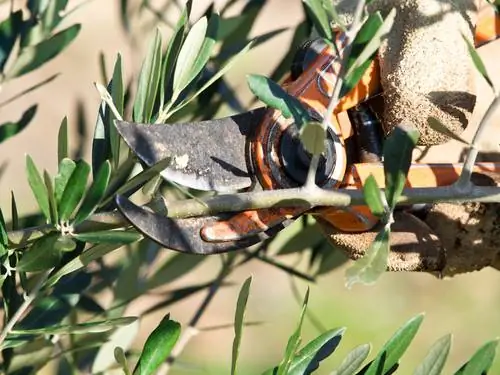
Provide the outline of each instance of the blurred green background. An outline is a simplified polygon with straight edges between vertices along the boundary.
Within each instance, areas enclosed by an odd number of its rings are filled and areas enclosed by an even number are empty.
[[[327,374],[350,349],[364,342],[372,342],[374,352],[408,319],[423,311],[426,315],[423,326],[403,360],[399,374],[411,374],[436,339],[450,332],[455,336],[446,373],[456,370],[481,344],[500,335],[500,272],[489,269],[441,281],[427,274],[387,273],[376,285],[369,287],[356,285],[351,291],[344,287],[344,266],[311,285],[310,310],[325,328],[345,326],[347,330],[337,354],[327,361],[318,374]],[[0,93],[1,101],[58,71],[62,74],[49,85],[3,108],[0,114],[0,122],[16,117],[31,103],[40,103],[39,111],[34,122],[19,135],[2,144],[0,163],[8,162],[7,169],[0,182],[0,204],[6,208],[10,203],[10,191],[15,190],[21,214],[33,212],[36,205],[24,176],[24,154],[29,153],[40,167],[55,174],[57,164],[56,151],[57,132],[61,119],[67,115],[70,123],[72,148],[89,159],[91,136],[100,99],[92,83],[101,81],[98,64],[100,51],[104,53],[109,72],[117,53],[123,54],[125,76],[138,72],[146,43],[153,30],[151,26],[154,17],[146,12],[133,26],[135,41],[127,38],[120,23],[118,1],[112,0],[83,1],[69,3],[83,6],[73,13],[69,22],[81,22],[83,26],[81,34],[68,50],[42,69],[5,85]],[[261,373],[280,359],[299,314],[299,304],[292,292],[290,276],[262,263],[253,262],[239,270],[231,279],[234,285],[221,289],[199,325],[204,328],[232,322],[239,285],[250,275],[254,276],[246,320],[263,322],[260,326],[247,327],[244,332],[240,366],[241,374]],[[229,330],[201,331],[189,344],[171,374],[220,374],[229,372],[233,331]],[[247,73],[269,74],[288,48],[292,34],[290,29],[255,49],[226,77],[245,104],[251,101],[251,95],[244,81]],[[301,0],[269,0],[252,33],[256,35],[283,27],[293,28],[303,18]],[[211,280],[220,261],[214,257],[189,275],[175,282],[175,287]],[[170,309],[171,317],[184,323],[192,316],[204,295],[196,295]],[[500,52],[500,41],[483,48],[480,52],[494,80],[500,83],[497,63]],[[426,160],[439,161],[455,161],[462,148],[455,142],[431,150]],[[479,100],[475,113],[475,124],[482,115],[491,97],[487,85],[477,78]],[[150,315],[142,324],[136,347],[140,347],[150,331],[164,315],[165,311]],[[493,126],[483,145],[485,149],[497,151],[499,128]],[[155,302],[155,296],[139,299],[127,314],[139,313]],[[193,19],[198,17],[208,3],[203,0],[194,0]],[[304,335],[305,342],[318,333],[310,322],[306,321]],[[173,8],[163,15],[165,19],[175,23],[178,12]],[[78,129],[78,102],[87,127]],[[305,293],[306,283],[297,280],[297,286],[301,294]],[[492,374],[500,373],[500,359],[496,359]],[[463,137],[469,140],[474,132],[472,125]],[[283,258],[288,264],[295,264],[296,257]],[[151,1],[151,5],[160,7],[163,1]],[[162,25],[162,32],[168,35],[171,29]],[[216,1],[216,9],[225,2]]]

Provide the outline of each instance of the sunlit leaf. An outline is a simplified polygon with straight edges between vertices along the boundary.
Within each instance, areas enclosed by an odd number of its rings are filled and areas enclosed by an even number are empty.
[[[385,141],[383,149],[384,159],[385,185],[386,187],[385,192],[388,204],[390,209],[394,209],[406,183],[406,178],[411,162],[412,156],[412,152],[417,143],[419,136],[419,131],[410,126],[401,125],[394,128]]]
[[[61,123],[58,134],[58,163],[60,164],[63,159],[68,157],[68,128],[67,117],[64,117]]]
[[[307,10],[316,30],[317,30],[321,37],[331,40],[333,39],[332,29],[330,24],[329,15],[324,7],[323,8],[322,0],[303,0],[306,6]]]
[[[366,180],[363,186],[363,191],[364,197],[372,213],[377,216],[383,216],[386,210],[385,207],[387,204],[385,201],[385,197],[382,192],[376,181],[375,177],[371,174]]]
[[[38,204],[40,209],[47,220],[50,220],[50,211],[48,194],[47,189],[44,183],[41,175],[37,168],[32,159],[29,155],[26,155],[26,169],[28,177],[28,182]]]
[[[495,87],[493,82],[491,79],[481,58],[477,52],[473,44],[469,41],[467,37],[463,35],[463,38],[467,45],[468,50],[474,64],[476,68],[486,81],[490,87],[495,91]]]
[[[155,374],[158,369],[170,354],[180,336],[181,328],[180,324],[173,320],[171,320],[168,313],[149,336],[145,344],[133,374],[136,375],[146,375]]]
[[[148,52],[143,62],[139,79],[137,91],[135,98],[133,112],[133,118],[135,122],[143,123],[150,121],[156,96],[158,91],[159,80],[161,75],[161,67],[162,55],[161,51],[162,45],[162,39],[160,31],[156,30],[154,38],[151,41],[149,45]]]
[[[237,363],[241,341],[243,329],[244,320],[245,312],[251,285],[252,277],[248,277],[245,281],[242,286],[239,293],[237,303],[235,314],[234,325],[234,336],[232,348],[231,375],[235,375],[236,371]]]
[[[355,348],[347,354],[337,369],[333,371],[331,375],[354,375],[358,369],[366,359],[370,352],[371,348],[370,344],[364,344]]]
[[[68,158],[63,158],[59,163],[59,169],[58,173],[55,177],[55,187],[54,185],[56,201],[58,205],[60,204],[64,191],[67,185],[70,178],[76,167],[76,163],[72,160]]]
[[[310,117],[307,111],[296,97],[290,95],[281,87],[276,83],[272,81],[268,78],[260,75],[251,74],[247,76],[247,82],[252,92],[262,101],[267,105],[280,111],[286,119],[293,116],[296,124],[299,128],[310,120]]]
[[[115,63],[111,85],[111,96],[116,109],[121,114],[123,114],[124,108],[124,96],[125,94],[123,84],[122,61],[121,55],[119,53]],[[110,114],[108,127],[109,129],[109,140],[111,149],[111,153],[115,169],[118,167],[120,160],[120,145],[121,139],[113,123],[115,116]]]
[[[37,109],[37,105],[33,105],[25,111],[23,113],[20,119],[16,122],[7,122],[0,125],[0,143],[1,143],[10,138],[21,132],[21,131],[27,127],[34,117],[36,113]]]
[[[85,197],[79,210],[75,217],[74,223],[77,224],[81,222],[90,216],[95,211],[105,194],[109,181],[111,173],[111,165],[107,160],[101,167],[90,187],[85,195]]]
[[[388,228],[383,228],[377,235],[374,241],[366,251],[364,256],[356,261],[346,272],[346,286],[349,288],[356,283],[368,284],[372,284],[387,270],[387,261],[389,253],[389,238],[390,232]]]
[[[25,272],[37,272],[51,269],[59,264],[62,256],[60,252],[55,245],[59,237],[59,233],[51,233],[35,241],[28,251],[24,253],[17,265],[17,270]]]
[[[35,45],[26,47],[22,49],[19,56],[15,61],[7,73],[8,78],[16,77],[27,73],[37,68],[50,60],[56,56],[74,40],[80,31],[80,25],[73,25],[57,33],[48,39],[41,42]]]
[[[417,368],[414,373],[414,375],[440,375],[448,357],[451,345],[451,335],[446,335],[434,343],[430,349],[428,353],[422,362]]]
[[[325,149],[325,145],[326,133],[321,123],[314,121],[310,121],[303,126],[300,131],[300,139],[303,143],[304,147],[310,154],[315,155],[321,155]]]
[[[49,201],[50,218],[50,222],[52,223],[56,223],[58,222],[58,218],[57,205],[55,197],[53,184],[51,176],[49,175],[47,171],[44,171],[43,177],[46,188]]]
[[[76,163],[76,166],[67,183],[64,189],[58,208],[60,220],[64,221],[68,221],[84,195],[87,188],[87,182],[90,171],[90,166],[85,161],[81,160]]]
[[[113,230],[111,231],[104,231],[81,233],[74,233],[73,237],[77,239],[85,242],[96,243],[116,243],[125,244],[135,242],[139,240],[142,236],[141,234],[134,232],[129,232],[121,230]]]
[[[398,362],[407,349],[414,338],[423,320],[424,315],[420,314],[406,322],[402,327],[398,329],[394,335],[384,345],[377,356],[368,366],[364,375],[377,375],[381,373],[384,374],[397,365]]]
[[[496,351],[498,344],[498,340],[494,340],[486,343],[477,350],[472,357],[460,370],[455,373],[457,375],[479,375],[487,374],[490,369],[492,365],[496,355]]]

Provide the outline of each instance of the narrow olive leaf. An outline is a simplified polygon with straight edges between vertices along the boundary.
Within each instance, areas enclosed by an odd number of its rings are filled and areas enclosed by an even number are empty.
[[[436,118],[431,116],[427,120],[429,127],[438,132],[448,137],[466,145],[470,145],[470,143],[465,140],[458,135],[456,134],[443,124],[440,120]]]
[[[0,143],[1,143],[10,138],[16,135],[26,128],[35,116],[37,109],[37,105],[33,105],[25,111],[23,113],[20,119],[16,122],[8,122],[0,125]]]
[[[16,40],[18,36],[22,30],[23,20],[23,10],[18,10],[18,11],[10,13],[9,17],[4,20],[0,23],[0,71],[4,72],[3,71],[5,65],[13,49]]]
[[[300,130],[300,138],[305,148],[310,154],[315,155],[321,155],[325,149],[325,145],[326,133],[321,123],[314,121],[308,121]]]
[[[58,218],[57,205],[55,197],[53,184],[51,176],[49,175],[47,171],[44,171],[43,177],[46,188],[49,201],[50,218],[50,222],[54,224],[58,223]]]
[[[157,96],[159,81],[161,73],[162,50],[162,39],[160,31],[157,29],[154,37],[149,44],[148,52],[142,66],[139,78],[138,86],[133,109],[133,117],[134,121],[143,123],[150,121],[156,96]]]
[[[58,239],[59,235],[58,233],[51,233],[35,241],[28,251],[24,253],[21,259],[17,264],[16,269],[23,272],[37,272],[47,270],[58,265],[61,259],[61,253],[57,250],[55,245]]]
[[[297,375],[310,374],[319,368],[320,362],[330,356],[335,351],[339,344],[345,331],[345,328],[340,328],[327,331],[305,345],[294,357],[287,373],[287,375]]]
[[[167,359],[179,338],[181,330],[181,327],[179,323],[170,319],[169,314],[167,314],[155,329],[149,336],[145,344],[136,367],[133,372],[134,375],[146,375],[155,374],[158,369],[166,359]]]
[[[178,111],[183,108],[190,103],[209,87],[222,77],[237,61],[247,54],[250,49],[254,46],[254,42],[249,42],[246,46],[230,59],[199,89],[195,93],[185,100],[174,109],[171,113],[172,114]]]
[[[26,166],[28,181],[36,200],[42,212],[46,219],[50,221],[50,210],[48,194],[47,189],[39,172],[31,157],[28,154],[26,157]]]
[[[215,44],[217,39],[217,33],[219,25],[219,17],[216,13],[212,14],[208,23],[204,40],[199,52],[196,56],[195,59],[191,61],[192,66],[187,77],[186,86],[192,82],[200,73],[207,63],[212,53]]]
[[[11,216],[12,230],[18,230],[19,228],[19,218],[16,200],[13,191],[11,191]],[[4,226],[5,228],[5,224],[4,222]],[[2,237],[0,237],[0,238],[4,238]]]
[[[111,84],[111,96],[116,109],[123,116],[124,106],[124,95],[125,95],[123,83],[122,62],[121,54],[118,54],[115,64]],[[120,145],[121,139],[114,125],[114,120],[116,117],[110,115],[108,124],[109,134],[109,139],[113,164],[115,169],[118,168],[120,160]]]
[[[468,51],[476,68],[478,71],[483,77],[491,88],[496,92],[494,84],[489,75],[483,62],[481,58],[477,52],[474,45],[471,43],[465,35],[462,35],[463,38],[467,45]]]
[[[105,161],[101,166],[101,167],[90,187],[85,195],[81,206],[76,215],[74,220],[74,224],[76,225],[87,219],[90,215],[94,213],[105,194],[110,179],[111,171],[111,166],[109,161]]]
[[[85,242],[96,243],[115,243],[126,244],[136,242],[143,237],[138,233],[119,230],[112,230],[110,231],[103,231],[83,233],[74,233],[73,237],[77,239]]]
[[[55,195],[57,203],[59,206],[64,191],[69,180],[76,167],[76,163],[72,160],[68,158],[63,158],[59,163],[59,168],[58,173],[55,177],[54,190],[55,188]]]
[[[110,196],[105,200],[102,203],[103,206],[107,205],[114,197],[116,195],[121,195],[128,196],[132,194],[154,177],[160,175],[158,174],[171,164],[171,158],[166,158],[139,173],[127,181]]]
[[[323,6],[323,0],[303,0],[306,6],[306,10],[307,10],[315,28],[318,32],[320,36],[326,39],[331,40],[333,39],[332,29],[330,23],[329,15],[326,10]]]
[[[364,344],[355,348],[347,354],[337,369],[333,371],[331,375],[354,375],[358,369],[366,359],[370,352],[371,348],[371,344]]]
[[[298,324],[295,330],[289,339],[286,348],[284,357],[279,365],[275,375],[283,375],[288,374],[293,359],[300,343],[301,337],[301,332],[307,306],[309,298],[309,288],[308,288],[305,295],[300,315]]]
[[[55,244],[55,248],[59,251],[64,252],[70,252],[76,249],[76,243],[71,237],[64,235],[58,238]]]
[[[60,164],[63,159],[68,157],[68,126],[67,117],[64,117],[61,123],[58,134],[58,163]]]
[[[52,334],[50,335],[59,334],[79,334],[100,333],[109,331],[117,327],[126,326],[136,321],[137,317],[122,317],[120,318],[110,319],[102,321],[81,323],[70,325],[55,325],[50,327],[34,329],[20,329],[10,331],[14,335],[43,335]]]
[[[363,186],[363,193],[365,200],[373,214],[380,217],[386,213],[386,209],[387,203],[384,196],[373,175],[370,175],[366,180]]]
[[[364,375],[372,375],[385,374],[396,365],[411,343],[419,329],[425,315],[421,314],[411,319],[400,328],[396,332],[386,343],[380,351],[376,358],[369,365]]]
[[[234,331],[235,333],[233,341],[232,352],[231,371],[231,375],[235,375],[236,371],[237,363],[242,335],[244,320],[245,312],[251,285],[252,278],[251,276],[246,279],[241,288],[238,297],[236,309],[235,313],[234,326]]]
[[[346,74],[343,82],[340,96],[343,97],[356,86],[366,70],[370,65],[379,47],[391,29],[394,23],[396,12],[394,8],[383,21],[380,12],[372,13],[363,25],[357,34],[353,42],[353,46],[346,67]]]
[[[494,359],[496,355],[496,351],[498,343],[498,339],[486,343],[477,350],[469,361],[458,371],[454,374],[467,375],[480,375],[487,374],[489,370],[493,363]]]
[[[64,11],[66,7],[69,0],[56,0],[49,2],[49,3],[42,17],[42,23],[45,29],[49,32],[56,28],[60,22],[63,18]]]
[[[251,91],[262,101],[268,106],[279,110],[285,118],[289,118],[293,116],[296,124],[299,128],[310,120],[309,114],[298,99],[288,94],[283,88],[273,81],[266,77],[259,75],[251,74],[247,76],[247,82]]]
[[[76,166],[67,183],[58,206],[59,215],[61,221],[68,221],[83,197],[87,188],[87,182],[90,171],[90,167],[89,164],[82,160],[76,162]]]
[[[385,193],[390,209],[394,209],[406,183],[406,178],[411,162],[412,156],[412,152],[417,143],[419,136],[419,132],[412,127],[403,124],[394,128],[388,138],[385,140],[383,149],[384,161],[385,184],[386,186]]]
[[[442,337],[433,344],[428,353],[420,365],[415,369],[414,375],[439,375],[441,374],[449,354],[451,346],[451,342],[452,338],[451,334],[449,334],[443,337]]]
[[[8,238],[7,229],[3,214],[3,213],[0,207],[0,244],[5,245],[5,247],[8,243]]]
[[[206,17],[203,17],[195,23],[191,28],[183,44],[178,56],[175,69],[173,83],[173,98],[176,98],[185,87],[191,82],[192,78],[191,73],[193,70],[194,63],[201,50],[204,43],[208,25]]]
[[[75,24],[59,32],[48,39],[43,41],[38,44],[31,46],[22,49],[19,56],[7,73],[8,78],[16,77],[27,73],[37,68],[50,60],[56,56],[72,42],[77,36],[81,28],[79,24]]]
[[[377,235],[374,241],[370,246],[363,257],[355,262],[346,272],[346,284],[347,288],[351,288],[353,284],[360,283],[367,285],[373,284],[387,269],[387,260],[389,253],[389,238],[390,232],[388,228],[383,228]]]

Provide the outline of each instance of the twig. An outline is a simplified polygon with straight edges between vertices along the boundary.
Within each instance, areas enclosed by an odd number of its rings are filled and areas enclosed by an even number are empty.
[[[479,142],[482,137],[487,126],[491,121],[496,111],[500,105],[500,94],[497,93],[494,99],[489,106],[485,114],[481,120],[477,130],[474,136],[468,152],[464,163],[464,167],[460,176],[458,180],[455,185],[458,190],[465,190],[472,188],[471,177],[474,165],[476,161],[478,153],[478,149],[477,147]]]
[[[47,272],[38,280],[36,284],[32,290],[25,298],[23,302],[20,306],[15,313],[7,323],[0,334],[0,347],[1,347],[6,338],[13,328],[18,322],[22,317],[33,301],[37,298],[40,291],[43,287],[50,274],[53,268]]]

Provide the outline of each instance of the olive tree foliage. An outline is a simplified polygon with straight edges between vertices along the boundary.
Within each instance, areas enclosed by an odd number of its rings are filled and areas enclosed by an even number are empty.
[[[216,12],[212,3],[208,1],[202,17],[194,19],[191,13],[192,1],[186,3],[169,0],[159,2],[119,0],[122,26],[131,43],[139,43],[145,27],[151,35],[140,68],[126,82],[123,71],[133,65],[119,57],[102,55],[102,67],[108,59],[115,59],[111,75],[102,69],[103,82],[96,83],[96,94],[103,100],[96,111],[91,160],[79,159],[69,153],[67,119],[62,119],[59,129],[57,154],[58,168],[55,176],[39,169],[34,159],[27,155],[25,175],[38,205],[38,213],[20,216],[17,210],[15,191],[11,195],[11,205],[0,209],[0,282],[3,307],[0,333],[1,371],[10,374],[32,374],[53,360],[60,373],[102,372],[118,368],[126,374],[146,374],[175,372],[176,360],[197,330],[197,324],[218,291],[227,286],[233,272],[249,262],[263,262],[296,278],[311,282],[321,275],[332,272],[347,260],[324,239],[312,218],[304,216],[275,238],[248,249],[220,256],[220,268],[211,281],[178,288],[170,286],[176,279],[195,271],[208,257],[174,253],[160,247],[135,231],[116,211],[114,196],[139,194],[153,203],[159,195],[202,201],[200,193],[161,179],[158,174],[170,161],[165,160],[150,168],[142,166],[118,135],[113,124],[116,119],[147,123],[159,123],[213,118],[224,105],[236,112],[244,110],[246,106],[224,77],[249,51],[284,31],[280,29],[250,38],[254,26],[267,2],[230,0]],[[67,16],[86,4],[63,0],[27,0],[16,2],[2,1],[6,16],[0,23],[0,78],[2,82],[12,81],[41,67],[60,54],[78,37],[81,25],[71,23]],[[270,96],[265,94],[286,76],[296,49],[313,31],[330,43],[333,37],[330,25],[340,20],[329,0],[304,0],[304,21],[295,27],[289,49],[269,77],[251,75],[248,79],[250,88],[266,104],[282,111],[305,112],[283,91],[277,90]],[[311,374],[341,343],[346,328],[326,329],[310,342],[301,343],[301,328],[306,315],[309,291],[306,291],[298,322],[275,366],[262,374]],[[351,351],[331,373],[338,375],[359,374],[391,374],[397,370],[400,359],[417,333],[424,316],[418,315],[407,322],[372,356],[370,344],[361,344]],[[140,353],[131,349],[137,337],[140,320],[196,294],[205,294],[202,303],[183,327],[168,313],[150,333]],[[389,222],[404,182],[406,167],[389,163],[386,172],[391,182],[382,195],[376,184],[367,189],[365,200],[374,211],[381,207],[381,217]],[[384,272],[386,262],[390,225],[386,225],[374,244],[363,266],[347,273],[359,282],[371,283]],[[251,329],[244,317],[253,279],[248,278],[241,287],[235,306],[232,361],[226,365],[231,375],[241,371],[237,362],[244,329]],[[415,374],[440,374],[450,350],[451,336],[447,335],[437,340],[416,370]],[[484,344],[455,374],[486,374],[494,359],[497,341]],[[0,125],[0,144],[29,126],[37,126],[36,105],[28,108],[15,119]],[[390,20],[380,18],[365,30],[365,44],[355,52],[372,59],[378,48],[380,32],[390,28]],[[353,54],[344,67],[336,98],[356,83],[366,62]],[[303,116],[303,139],[312,154],[320,153],[325,130]],[[162,289],[162,299],[138,316],[123,316],[123,312],[140,297],[154,292]],[[43,86],[56,78],[55,74],[0,103],[4,107],[34,90],[49,90]],[[363,11],[354,24],[344,28],[353,41],[365,18]],[[286,255],[308,260],[307,267],[291,267],[281,259]],[[406,134],[392,143],[407,142],[410,150],[418,135]],[[96,296],[106,290],[112,297],[110,304],[104,307]],[[178,16],[174,23],[166,19],[165,14],[174,10]],[[244,8],[238,15],[228,15],[234,6]],[[9,210],[11,221],[6,222],[2,213]],[[406,161],[408,154],[392,156]],[[135,26],[146,14],[148,21]]]

